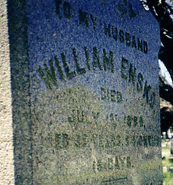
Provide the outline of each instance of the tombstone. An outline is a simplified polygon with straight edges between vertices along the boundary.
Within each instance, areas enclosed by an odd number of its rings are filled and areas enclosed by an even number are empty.
[[[173,142],[171,138],[170,143],[170,151],[169,162],[173,163]]]
[[[110,184],[162,184],[162,167],[159,110],[158,52],[160,47],[159,26],[152,14],[145,11],[141,3],[137,1],[109,0],[80,0],[46,0],[42,1],[34,0],[25,1],[21,0],[8,0],[8,20],[9,32],[11,77],[13,141],[14,153],[14,176],[16,184],[60,184],[64,185],[89,184],[103,185]]]
[[[173,163],[173,142],[171,138],[170,145],[170,151],[169,162]]]
[[[163,132],[163,139],[165,143],[166,141],[166,132]]]
[[[173,142],[171,138],[171,143],[170,154],[173,155]]]

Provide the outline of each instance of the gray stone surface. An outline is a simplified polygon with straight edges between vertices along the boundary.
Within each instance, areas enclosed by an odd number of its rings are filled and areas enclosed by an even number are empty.
[[[7,9],[7,5],[5,0],[0,0],[0,185],[4,185],[6,184],[10,185],[14,184],[14,171],[13,150],[13,132],[12,125],[11,94],[10,74],[10,70],[9,49],[8,30]]]
[[[140,2],[132,0],[121,0],[117,1],[113,0],[104,1],[84,0],[80,1],[74,0],[48,0],[40,1],[36,0],[20,1],[10,1],[8,6],[9,18],[10,52],[12,84],[13,125],[14,131],[14,150],[15,178],[16,184],[59,184],[63,185],[82,184],[131,184],[162,184],[162,174],[159,109],[158,66],[157,62],[160,42],[159,35],[159,27],[151,13],[144,10]]]

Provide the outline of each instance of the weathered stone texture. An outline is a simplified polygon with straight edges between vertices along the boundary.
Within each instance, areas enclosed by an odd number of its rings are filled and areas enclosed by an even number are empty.
[[[7,7],[6,2],[5,0],[1,0],[0,3],[0,184],[5,185],[9,185],[14,184],[14,180],[13,153],[13,138],[12,121],[11,100],[11,93],[10,74],[10,70],[9,49],[8,31],[7,22]]]
[[[0,21],[2,25],[0,29],[1,39],[1,63],[0,74],[1,82],[0,86],[1,132],[0,136],[1,140],[0,157],[1,167],[0,172],[1,184],[14,184],[14,178],[16,185],[51,185],[55,184],[66,185],[105,185],[110,184],[141,185],[162,184],[162,171],[160,138],[158,70],[157,60],[160,42],[159,33],[159,27],[151,13],[145,12],[141,4],[135,0],[109,0],[105,1],[93,0],[43,0],[8,0],[8,7],[5,0],[1,1]]]

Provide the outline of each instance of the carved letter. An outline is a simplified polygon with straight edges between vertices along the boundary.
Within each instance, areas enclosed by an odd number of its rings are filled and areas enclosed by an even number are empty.
[[[108,32],[108,36],[111,37],[111,34],[110,25],[109,23],[107,28],[106,22],[104,22],[105,32],[106,37]]]
[[[71,17],[71,7],[69,3],[68,2],[64,2],[64,14],[67,19],[70,19]]]
[[[82,74],[86,73],[86,72],[85,68],[80,68],[79,65],[77,56],[76,51],[74,48],[73,51],[74,59],[75,61],[78,74]]]
[[[40,75],[46,83],[50,89],[52,89],[51,80],[52,82],[55,86],[59,86],[58,85],[56,77],[54,68],[53,63],[53,62],[51,59],[49,62],[50,67],[50,71],[47,65],[45,64],[44,63],[46,73],[46,77],[43,71],[42,71],[40,67],[38,70],[36,71],[38,71]]]
[[[64,53],[61,53],[61,55],[64,67],[66,74],[69,79],[71,79],[76,76],[76,72],[75,71],[70,73],[69,71],[69,67],[67,65],[66,59]]]
[[[124,71],[126,68],[128,64],[128,60],[123,57],[122,58],[121,72],[121,77],[125,79],[127,79],[127,76],[124,72]],[[125,65],[126,63],[126,67]]]
[[[89,27],[88,14],[89,13],[84,12],[83,13],[81,9],[79,9],[79,20],[80,24],[85,23],[86,26]]]
[[[60,5],[62,2],[62,0],[55,0],[56,6],[56,12],[59,16],[60,12]]]
[[[95,46],[93,49],[93,67],[94,71],[95,69],[98,64],[99,69],[102,70],[101,63],[100,65],[100,60],[98,54],[97,48]]]
[[[90,14],[93,25],[95,32],[96,30],[96,22],[97,18],[95,18],[91,15]]]
[[[113,57],[113,53],[114,52],[110,51],[109,58],[107,56],[106,51],[107,50],[103,49],[103,54],[104,66],[104,70],[107,71],[107,66],[109,71],[111,68],[111,72],[114,73]]]
[[[135,66],[133,70],[133,68],[131,62],[130,64],[129,77],[129,82],[133,81],[132,82],[133,86],[135,86],[136,70]]]

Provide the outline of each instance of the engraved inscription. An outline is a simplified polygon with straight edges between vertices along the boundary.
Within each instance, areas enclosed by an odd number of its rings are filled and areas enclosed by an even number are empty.
[[[99,112],[88,112],[80,110],[72,110],[72,115],[73,116],[69,117],[68,118],[69,123],[77,123],[75,122],[79,123],[83,123],[92,124],[92,122],[93,120],[96,125],[100,114]]]
[[[155,135],[131,135],[133,136],[126,135],[125,137],[117,134],[102,134],[104,135],[98,134],[92,134],[88,135],[88,133],[80,133],[69,136],[71,135],[64,133],[55,133],[54,135],[50,135],[46,137],[41,134],[40,136],[42,145],[45,146],[50,146],[48,145],[55,147],[56,149],[60,149],[70,147],[89,147],[92,142],[95,148],[105,148],[103,149],[114,148],[120,146],[125,146],[125,147],[129,146],[138,147],[146,147],[144,148],[153,147],[159,147],[160,145],[160,137]]]
[[[155,155],[159,150],[161,144],[158,132],[159,129],[150,124],[151,120],[157,119],[157,113],[155,108],[157,96],[157,86],[146,77],[151,76],[155,77],[154,74],[149,74],[150,70],[141,67],[137,58],[142,57],[140,61],[143,66],[153,60],[154,56],[150,58],[151,48],[146,40],[149,38],[142,35],[144,31],[136,26],[135,19],[137,20],[136,12],[131,3],[125,0],[111,1],[111,5],[116,8],[112,17],[110,17],[112,12],[107,5],[105,0],[100,0],[102,5],[96,1],[86,1],[82,3],[73,1],[61,0],[54,0],[52,5],[54,17],[43,14],[46,18],[43,21],[43,25],[48,25],[48,31],[45,35],[42,25],[37,28],[46,40],[40,41],[36,48],[41,44],[47,49],[40,51],[40,57],[36,57],[36,52],[31,55],[38,64],[34,63],[31,72],[31,104],[32,123],[33,133],[32,137],[33,167],[33,178],[36,184],[52,183],[57,182],[61,184],[122,184],[133,184],[137,180],[132,177],[136,174],[146,176],[150,172],[148,167],[149,163],[156,170],[159,154]],[[125,21],[130,20],[134,25],[126,26]],[[49,34],[54,40],[51,50],[49,50],[51,44]],[[144,184],[152,180],[144,182],[141,176],[139,184]],[[104,12],[110,10],[106,15],[102,16],[100,12]],[[88,6],[88,3],[94,3],[93,7]],[[48,24],[54,21],[54,26]],[[156,132],[153,134],[152,127]],[[27,34],[32,36],[33,32]],[[41,56],[41,52],[46,54]]]
[[[102,20],[98,21],[98,18],[79,8],[78,16],[79,18],[79,25],[82,25],[87,27],[88,28],[90,27],[90,23],[92,23],[92,26],[95,32],[96,31],[98,30],[96,29],[98,24],[97,22],[100,22],[99,23],[99,26],[103,27],[103,30],[104,34],[110,38],[112,38],[116,41],[118,41],[123,44],[124,44],[128,47],[134,48],[135,49],[146,54],[148,53],[148,46],[147,42],[141,39],[135,37],[135,35],[131,35],[130,33],[126,32],[121,29],[118,29],[117,27],[110,24],[106,22],[102,23],[101,21]],[[55,0],[56,6],[56,12],[60,17],[61,19],[62,14],[65,18],[70,19],[71,17],[72,12],[71,14],[72,9],[70,4],[67,2],[65,1],[63,4],[62,0]],[[129,12],[130,19],[134,17],[135,17],[135,13],[133,12],[131,4],[129,4],[129,9],[128,14]],[[119,3],[118,8],[120,5]]]
[[[116,41],[120,40],[118,41],[123,44],[124,44],[128,47],[131,47],[146,54],[148,53],[148,47],[147,42],[135,37],[136,36],[129,34],[131,33],[124,32],[124,31],[120,29],[119,31],[118,28],[111,25],[112,24],[106,24],[108,23],[104,22],[104,31],[105,35],[111,38],[111,37]]]
[[[102,88],[101,89],[101,100],[107,100],[113,102],[117,102],[118,103],[122,102],[122,93],[118,91],[111,89],[113,90]]]
[[[128,115],[129,116],[124,116],[124,122],[127,126],[131,127],[135,127],[139,126],[140,127],[144,127],[145,129],[144,120],[143,122],[143,117],[132,116]]]
[[[72,136],[68,136],[70,135],[64,133],[60,134],[55,134],[55,142],[54,144],[53,138],[49,138],[50,142],[51,141],[53,142],[51,144],[55,145],[57,149],[66,148],[69,146],[78,147],[89,147],[90,144],[93,143],[95,148],[110,148],[122,145],[121,143],[121,139],[120,135],[110,134],[106,135],[94,134],[89,135],[87,134],[79,134],[81,133]]]
[[[50,70],[47,65],[48,64],[44,64],[45,68],[43,71],[39,66],[39,69],[37,71],[50,89],[52,89],[52,83],[57,87],[58,87],[57,76],[56,78],[55,72],[57,67],[57,69],[59,74],[60,80],[64,82],[65,81],[65,77],[70,80],[77,76],[77,75],[81,75],[85,73],[86,73],[86,68],[82,68],[80,67],[80,63],[83,63],[83,61],[79,61],[78,58],[77,53],[75,48],[73,48],[72,55],[74,59],[75,67],[76,65],[76,70],[74,71],[72,71],[69,67],[67,62],[68,60],[64,53],[61,53],[61,58],[62,62],[63,63],[61,64],[58,56],[55,56],[53,60],[52,58],[49,62]],[[93,71],[100,70],[101,72],[104,68],[104,71],[114,73],[113,56],[113,52],[110,51],[109,56],[107,53],[106,49],[104,49],[102,50],[103,56],[102,55],[103,60],[99,59],[102,58],[99,56],[97,47],[93,47],[92,60],[93,58],[92,65],[91,67],[91,63],[89,60],[89,56],[88,52],[87,47],[84,47],[85,56],[86,60],[86,64],[88,69],[89,70],[93,69]],[[65,72],[65,75],[63,72],[62,68],[62,64]],[[55,67],[53,66],[56,66],[56,68]],[[44,71],[45,69],[45,73]]]
[[[142,95],[146,100],[147,104],[151,107],[152,109],[155,103],[155,93],[149,91],[153,88],[148,84],[147,79],[144,83],[144,78],[142,74],[140,73],[136,74],[136,68],[130,63],[129,62],[126,58],[122,57],[121,66],[121,77],[126,80],[128,80],[129,83],[133,83],[131,84],[136,88],[138,92],[141,92],[142,90],[143,95]]]
[[[61,56],[64,69],[66,76],[63,72],[58,56],[54,56],[54,62],[53,62],[52,58],[49,62],[50,70],[46,63],[45,65],[44,63],[45,69],[45,73],[40,67],[37,71],[50,89],[52,89],[52,84],[58,87],[58,82],[55,73],[56,70],[54,66],[54,63],[59,73],[60,80],[63,82],[65,81],[65,77],[70,80],[79,75],[83,74],[87,72],[86,68],[88,68],[88,70],[91,70],[91,63],[89,60],[89,55],[87,49],[87,47],[84,47],[84,50],[86,59],[86,63],[87,67],[83,68],[80,67],[81,60],[79,62],[76,50],[75,48],[74,48],[72,53],[74,58],[74,62],[76,65],[76,71],[73,71],[69,68],[66,57],[64,53],[61,53]],[[150,107],[153,108],[155,103],[155,93],[151,91],[152,87],[148,84],[147,79],[145,82],[143,75],[140,73],[136,74],[136,67],[133,66],[126,58],[122,57],[121,64],[121,77],[133,85],[133,86],[137,91],[138,93],[142,92],[142,96]],[[109,56],[110,57],[108,57],[105,49],[102,50],[103,56],[103,61],[101,62],[97,47],[93,47],[93,60],[92,62],[93,66],[92,67],[93,71],[99,71],[97,70],[114,73],[114,56],[112,51],[110,51]],[[122,97],[122,93],[113,89],[106,89],[101,87],[101,99],[119,103],[123,101]]]
[[[116,157],[112,157],[105,159],[107,160],[101,159],[97,159],[93,161],[93,171],[96,173],[100,171],[107,170],[112,171],[119,170],[123,170],[125,168],[132,168],[134,167],[131,163],[130,157],[129,156],[125,157],[121,156],[114,156]]]

